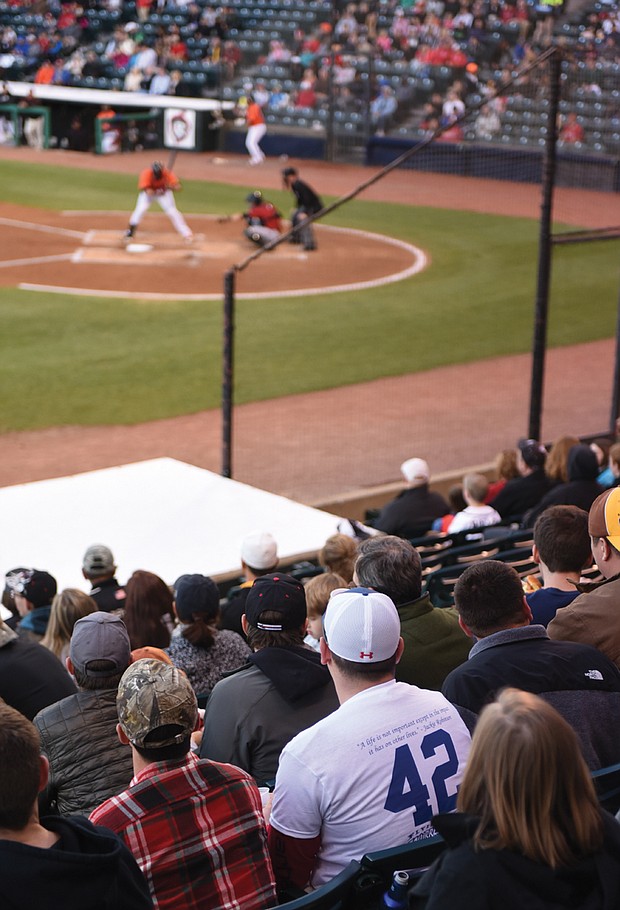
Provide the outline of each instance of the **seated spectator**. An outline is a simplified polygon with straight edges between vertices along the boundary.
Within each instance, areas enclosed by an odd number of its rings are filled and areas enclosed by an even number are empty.
[[[12,582],[13,577],[28,570],[23,567],[17,567],[6,572],[5,579],[5,585],[2,594],[2,610],[0,610],[0,618],[10,629],[15,630],[20,620],[20,615],[15,604]]]
[[[269,42],[269,51],[266,59],[266,63],[271,64],[286,64],[290,61],[292,54],[289,48],[280,40],[274,39]]]
[[[614,479],[612,485],[617,487],[620,483],[620,443],[615,443],[610,447],[609,454],[609,466]]]
[[[497,454],[495,461],[495,471],[497,479],[489,483],[489,486],[485,500],[486,503],[491,502],[505,486],[508,480],[519,477],[516,453],[515,449],[506,449]]]
[[[246,664],[251,651],[241,636],[233,631],[217,629],[220,612],[218,587],[211,578],[197,574],[181,576],[174,584],[174,610],[180,624],[174,629],[169,647],[167,651],[174,664],[185,672],[197,695],[207,695],[224,674]]]
[[[501,122],[499,114],[491,105],[485,105],[480,111],[475,121],[475,131],[476,137],[486,140],[491,140],[499,136],[501,129]]]
[[[36,72],[34,80],[35,84],[41,84],[48,85],[52,83],[55,71],[53,63],[49,59],[42,62]]]
[[[585,133],[583,128],[578,121],[576,112],[572,111],[567,114],[566,119],[560,130],[559,137],[560,142],[571,144],[582,143],[585,138]]]
[[[262,910],[275,904],[276,897],[266,841],[260,795],[252,779],[240,769],[198,759],[190,750],[190,736],[198,721],[197,697],[184,673],[157,660],[145,659],[131,665],[120,681],[118,692],[118,739],[131,750],[135,776],[127,789],[95,809],[90,818],[117,833],[131,849],[146,878],[155,906],[196,910],[223,910],[232,906],[241,910]]]
[[[548,627],[549,636],[553,639],[585,643],[599,649],[620,667],[620,614],[617,608],[620,591],[620,487],[615,487],[602,493],[593,503],[588,516],[588,529],[592,554],[598,568],[605,579],[601,582],[578,584],[580,596],[558,611]]]
[[[252,93],[254,101],[262,108],[268,104],[270,96],[270,93],[263,80],[258,80],[256,83]]]
[[[272,110],[280,110],[286,108],[289,103],[289,94],[283,90],[282,85],[276,82],[273,87],[273,88],[268,105],[268,108]]]
[[[335,590],[341,588],[346,588],[347,584],[341,576],[328,572],[309,579],[305,585],[305,590],[307,610],[307,624],[308,632],[304,640],[305,644],[312,647],[315,651],[319,651],[319,642],[322,635],[322,619],[327,607],[331,593]]]
[[[0,619],[0,698],[26,716],[31,720],[42,708],[76,692],[75,685],[59,660],[49,651],[37,642],[20,637]]]
[[[597,477],[597,482],[604,488],[608,488],[614,485],[615,477],[609,465],[609,455],[611,447],[610,441],[602,436],[590,442],[590,446],[596,455],[599,468],[599,473]]]
[[[442,692],[452,703],[478,714],[504,686],[514,686],[537,694],[563,692],[570,692],[573,697],[573,711],[587,713],[590,693],[620,693],[620,673],[611,660],[594,647],[565,641],[551,641],[545,629],[538,625],[530,625],[532,616],[517,572],[508,564],[495,560],[486,559],[469,566],[457,581],[454,592],[455,602],[462,628],[475,642],[467,661],[449,674],[442,687]],[[614,761],[620,760],[620,742],[615,746],[617,757]]]
[[[464,475],[463,482],[463,496],[467,504],[464,510],[456,514],[448,527],[448,533],[456,533],[476,528],[490,526],[501,522],[501,517],[497,511],[490,506],[484,504],[488,489],[488,482],[482,474],[472,473]]]
[[[580,593],[577,587],[583,570],[592,564],[587,512],[572,505],[558,505],[550,507],[539,516],[534,527],[532,554],[534,561],[539,565],[542,576],[543,587],[526,595],[526,600],[532,612],[532,622],[546,627],[559,609],[572,602]]]
[[[221,680],[215,687],[208,702],[200,754],[204,758],[233,764],[249,772],[261,785],[274,780],[282,748],[291,738],[336,709],[338,702],[329,673],[317,653],[303,644],[307,624],[304,586],[287,574],[270,574],[256,579],[248,592],[242,621],[249,644],[254,652],[247,665]]]
[[[0,704],[0,852],[3,907],[26,906],[74,908],[96,907],[108,910],[147,910],[153,906],[145,880],[128,850],[111,832],[94,826],[84,818],[39,817],[37,795],[47,782],[47,761],[40,753],[39,737],[32,723],[8,705]]]
[[[229,81],[233,81],[237,69],[242,59],[242,52],[238,45],[232,40],[225,40],[223,48],[221,58],[222,65],[224,69],[225,78]]]
[[[79,619],[98,610],[97,604],[90,596],[75,588],[67,588],[55,596],[52,602],[50,617],[45,634],[41,640],[41,644],[48,649],[64,664],[69,654],[69,648],[74,626]]]
[[[409,542],[393,536],[372,538],[361,543],[355,569],[354,582],[387,594],[395,604],[400,619],[404,650],[396,669],[396,679],[427,689],[439,689],[449,672],[467,660],[471,644],[459,626],[458,616],[454,608],[434,608],[427,592],[422,596],[422,573],[419,553]]]
[[[579,438],[571,435],[566,435],[560,437],[554,441],[547,456],[545,464],[545,472],[551,484],[555,485],[568,482],[568,461],[569,453],[573,446],[580,444]]]
[[[391,126],[397,107],[397,101],[393,90],[390,85],[381,85],[378,95],[373,100],[370,107],[371,115],[371,119],[374,126],[376,135],[383,136]]]
[[[508,910],[527,908],[612,908],[620,902],[620,826],[600,807],[590,774],[579,752],[575,733],[553,708],[534,695],[507,688],[495,703],[485,708],[473,737],[471,750],[457,799],[457,814],[432,819],[449,846],[411,891],[409,907],[413,910],[471,910],[475,907],[503,906]]]
[[[124,79],[124,86],[123,84],[124,91],[133,92],[138,92],[142,91],[145,78],[144,73],[136,66],[129,69]]]
[[[449,506],[440,494],[429,491],[430,473],[427,462],[419,458],[411,458],[402,464],[400,470],[408,485],[395,499],[384,506],[374,523],[375,528],[387,534],[394,534],[406,538],[413,538],[423,535],[430,530],[435,519],[449,513]]]
[[[99,609],[108,612],[124,608],[126,594],[125,589],[120,585],[115,576],[116,570],[113,554],[109,548],[101,544],[94,544],[88,548],[84,555],[82,563],[82,574],[91,584],[90,596],[94,599]]]
[[[329,537],[318,554],[318,562],[329,572],[340,575],[347,584],[352,581],[355,564],[358,554],[358,544],[355,539],[344,534],[339,533]]]
[[[55,579],[47,572],[35,569],[29,569],[10,577],[9,583],[13,592],[14,601],[21,618],[16,628],[17,633],[22,636],[38,642],[42,639],[46,631],[51,611],[51,602],[57,592],[57,584]]]
[[[527,510],[534,507],[548,491],[550,484],[544,470],[546,458],[546,450],[538,441],[530,439],[521,439],[517,447],[517,467],[519,471],[519,477],[507,481],[506,485],[489,504],[501,515],[502,519],[514,519],[522,517]]]
[[[538,505],[525,514],[523,521],[525,527],[532,527],[538,516],[551,505],[574,505],[587,511],[602,491],[601,486],[597,483],[598,467],[596,456],[589,446],[582,444],[572,446],[569,452],[568,461],[568,481],[557,485],[547,492]]]
[[[133,573],[126,586],[125,610],[123,616],[130,638],[132,649],[148,646],[166,648],[170,643],[170,638],[174,627],[173,612],[173,596],[169,588],[159,576],[147,571],[138,570]]]
[[[120,678],[131,662],[129,639],[124,623],[118,616],[98,611],[76,621],[66,665],[78,685],[78,692],[45,708],[36,715],[34,722],[41,737],[42,750],[49,762],[49,778],[47,787],[40,797],[40,806],[44,812],[53,811],[59,815],[87,814],[104,800],[114,795],[128,785],[132,775],[131,756],[116,738],[116,695]]]
[[[242,625],[242,617],[245,612],[245,604],[248,592],[257,578],[270,574],[276,570],[278,564],[277,543],[269,532],[255,531],[246,536],[242,542],[241,551],[241,564],[242,574],[245,579],[239,588],[231,589],[227,601],[221,608],[220,628],[233,631],[245,637]]]
[[[441,126],[448,126],[454,123],[465,111],[465,104],[453,88],[448,90],[447,95],[442,107]]]
[[[170,74],[162,67],[156,67],[153,71],[153,73],[149,83],[148,90],[149,94],[164,95],[168,93],[170,86]]]
[[[317,102],[317,98],[313,82],[309,80],[302,80],[294,97],[294,103],[296,107],[301,107],[314,108]]]
[[[279,763],[270,818],[269,846],[279,887],[317,888],[336,876],[351,860],[370,852],[432,836],[431,816],[438,811],[452,811],[470,744],[470,735],[457,710],[438,693],[396,682],[395,669],[403,650],[398,613],[389,596],[363,587],[333,592],[325,614],[320,654],[334,681],[341,706],[335,712],[297,735],[284,749]],[[442,764],[446,777],[438,769],[446,754],[451,755],[449,766]],[[428,716],[433,716],[432,733],[428,733]]]
[[[448,501],[450,509],[450,513],[438,519],[433,522],[432,530],[447,534],[448,529],[456,514],[464,510],[468,506],[463,496],[463,488],[462,484],[453,484],[448,491]]]

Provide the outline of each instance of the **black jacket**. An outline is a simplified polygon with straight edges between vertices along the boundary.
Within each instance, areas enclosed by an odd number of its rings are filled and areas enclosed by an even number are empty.
[[[464,814],[440,815],[433,818],[433,825],[448,843],[448,848],[436,861],[410,892],[409,910],[540,910],[616,910],[620,905],[620,825],[607,813],[603,812],[604,842],[601,852],[556,870],[511,851],[486,849],[476,852],[470,839],[477,825],[477,820]]]
[[[116,578],[112,577],[94,582],[89,593],[91,597],[95,600],[100,611],[109,612],[117,610],[124,609],[126,597],[125,588],[119,584]]]
[[[30,907],[39,910],[137,910],[147,910],[153,906],[147,883],[130,852],[115,834],[105,828],[93,826],[87,819],[50,817],[42,819],[42,826],[61,835],[59,841],[53,848],[41,848],[6,840],[0,840],[0,906],[5,910],[23,910]]]
[[[448,514],[450,510],[445,500],[440,494],[430,491],[428,485],[424,485],[405,489],[393,500],[385,505],[374,522],[375,528],[387,534],[391,534],[406,538],[414,538],[422,535],[431,529],[434,520]]]
[[[68,673],[56,656],[40,644],[19,636],[0,621],[0,698],[31,720],[42,708],[76,692],[76,687]]]
[[[489,503],[503,518],[520,517],[526,512],[537,505],[550,488],[550,483],[544,471],[541,467],[530,474],[509,480],[495,498]]]
[[[620,671],[610,659],[592,646],[566,641],[551,641],[543,626],[529,625],[499,632],[480,640],[473,646],[468,659],[449,674],[442,687],[442,693],[452,703],[465,707],[478,714],[502,687],[511,686],[536,694],[563,691],[594,691],[620,692]]]
[[[575,445],[569,451],[567,467],[568,473],[568,481],[557,485],[547,492],[538,505],[528,511],[524,517],[523,522],[524,527],[532,527],[540,514],[552,505],[573,505],[588,512],[594,500],[603,492],[603,487],[598,484],[596,480],[599,469],[595,454],[587,445]]]
[[[320,198],[308,184],[299,179],[295,179],[292,183],[290,188],[295,196],[298,208],[303,209],[307,214],[312,215],[317,213],[323,208],[323,204]]]

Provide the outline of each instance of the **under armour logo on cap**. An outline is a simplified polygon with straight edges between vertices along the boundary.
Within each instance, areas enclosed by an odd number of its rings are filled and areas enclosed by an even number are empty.
[[[369,588],[358,587],[349,589],[338,589],[332,593],[323,621],[326,642],[331,652],[337,656],[356,663],[377,663],[390,658],[397,652],[400,636],[400,620],[394,603],[388,596]]]

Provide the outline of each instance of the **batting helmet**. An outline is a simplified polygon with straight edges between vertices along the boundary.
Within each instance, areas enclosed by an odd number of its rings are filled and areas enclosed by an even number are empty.
[[[246,197],[246,202],[256,205],[261,204],[263,196],[261,191],[255,191],[251,193]]]
[[[152,165],[152,172],[155,179],[161,179],[163,172],[163,166],[161,162],[155,161]]]

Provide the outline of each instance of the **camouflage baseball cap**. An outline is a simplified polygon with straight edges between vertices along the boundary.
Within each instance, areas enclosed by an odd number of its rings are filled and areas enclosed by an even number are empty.
[[[195,728],[197,717],[197,699],[188,678],[176,667],[167,665],[158,659],[148,658],[132,663],[122,676],[117,693],[117,711],[120,725],[130,742],[135,746],[145,749],[157,749],[182,742]],[[155,734],[160,728],[166,728],[159,737]]]

